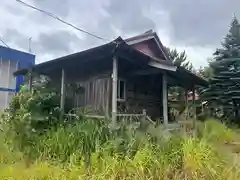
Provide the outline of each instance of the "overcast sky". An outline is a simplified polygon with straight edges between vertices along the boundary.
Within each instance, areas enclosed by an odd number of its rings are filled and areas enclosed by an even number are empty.
[[[240,17],[240,0],[147,0],[48,0],[22,0],[28,3],[50,12],[69,22],[83,29],[105,38],[111,40],[119,36],[128,37],[139,34],[151,29],[156,31],[164,45],[176,48],[180,51],[186,50],[189,60],[193,63],[196,68],[207,64],[207,58],[211,58],[214,51],[220,44],[227,32],[234,13],[238,17]],[[73,29],[52,18],[24,6],[14,0],[0,0],[0,35],[10,47],[21,50],[28,51],[28,38],[32,37],[31,49],[37,57],[37,63],[42,62],[64,55],[99,45],[104,43],[104,42]]]

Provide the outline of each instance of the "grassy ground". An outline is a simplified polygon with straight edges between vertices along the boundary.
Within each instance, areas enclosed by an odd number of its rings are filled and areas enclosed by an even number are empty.
[[[182,132],[178,132],[171,134],[162,133],[162,129],[150,126],[142,132],[131,124],[114,134],[103,124],[95,125],[92,121],[76,124],[50,131],[32,141],[22,149],[18,149],[12,145],[13,141],[9,141],[10,136],[6,142],[5,134],[1,134],[0,155],[0,179],[3,180],[51,179],[62,180],[68,179],[72,180],[79,179],[97,179],[101,180],[108,179],[129,179],[133,180],[158,179],[181,179],[234,180],[240,179],[239,165],[240,139],[240,135],[236,130],[228,128],[224,125],[214,120],[210,120],[204,123],[198,123],[196,136],[190,136]]]

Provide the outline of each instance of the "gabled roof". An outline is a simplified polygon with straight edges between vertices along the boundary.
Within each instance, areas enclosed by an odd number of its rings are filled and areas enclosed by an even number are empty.
[[[132,45],[143,42],[149,40],[154,40],[165,58],[165,60],[170,60],[169,56],[165,49],[165,48],[162,43],[160,39],[156,33],[156,31],[155,33],[152,29],[150,30],[149,30],[142,34],[135,36],[125,39],[125,42],[130,45]]]
[[[75,70],[78,72],[86,70],[85,66],[87,63],[89,67],[94,67],[92,66],[93,62],[98,68],[97,62],[101,65],[111,62],[113,56],[118,56],[130,62],[139,67],[146,67],[155,68],[159,73],[163,70],[168,71],[168,73],[176,78],[180,78],[181,81],[190,81],[200,85],[207,85],[206,81],[181,67],[174,66],[172,62],[169,58],[165,52],[164,47],[155,32],[150,31],[138,36],[137,36],[124,40],[120,37],[109,43],[93,48],[80,52],[62,57],[42,63],[32,67],[33,71],[47,75],[56,72],[60,73],[62,68],[67,68],[71,72]],[[139,51],[132,46],[135,43],[146,41],[147,39],[156,41],[159,48],[166,57],[167,58],[163,60],[152,57]],[[26,74],[30,70],[26,69],[22,69],[14,73],[15,76]]]
[[[157,60],[156,58],[152,57],[149,56],[139,51],[127,44],[125,40],[124,40],[120,37],[118,37],[118,38],[109,43],[79,52],[58,58],[38,64],[32,67],[32,70],[39,73],[51,72],[54,68],[55,69],[61,70],[61,67],[65,67],[75,63],[80,63],[82,64],[87,61],[89,62],[93,60],[100,59],[104,56],[108,57],[115,55],[123,56],[121,55],[126,54],[136,57],[131,60],[138,64],[144,64],[148,66],[150,61],[152,62],[150,66],[152,66],[161,69],[165,69],[176,70],[176,68],[172,63],[171,61],[161,60]],[[15,72],[14,71],[14,76],[17,76],[22,74],[26,74],[28,71],[28,69],[21,69]]]

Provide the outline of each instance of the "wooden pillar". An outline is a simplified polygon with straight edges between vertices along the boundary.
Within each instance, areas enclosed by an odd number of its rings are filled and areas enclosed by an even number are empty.
[[[113,66],[112,81],[112,123],[114,124],[116,123],[117,115],[117,90],[118,82],[117,84],[118,80],[118,61],[116,57],[113,57]]]
[[[60,119],[63,119],[64,112],[65,100],[65,83],[66,79],[65,75],[65,71],[66,70],[62,69],[61,74],[61,93],[60,108],[60,113],[61,111]]]
[[[167,78],[166,73],[163,73],[162,80],[162,97],[163,113],[164,125],[167,126],[168,124],[168,98],[167,83]]]

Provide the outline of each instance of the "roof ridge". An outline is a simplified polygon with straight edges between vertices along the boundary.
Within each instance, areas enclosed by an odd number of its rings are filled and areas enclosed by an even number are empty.
[[[149,31],[144,32],[144,34],[153,34],[154,32],[154,30],[152,29],[147,30]]]
[[[138,39],[139,39],[150,36],[154,36],[154,32],[155,33],[152,29],[150,30],[149,30],[141,34],[134,36],[124,39],[124,41],[128,42],[131,41]]]

